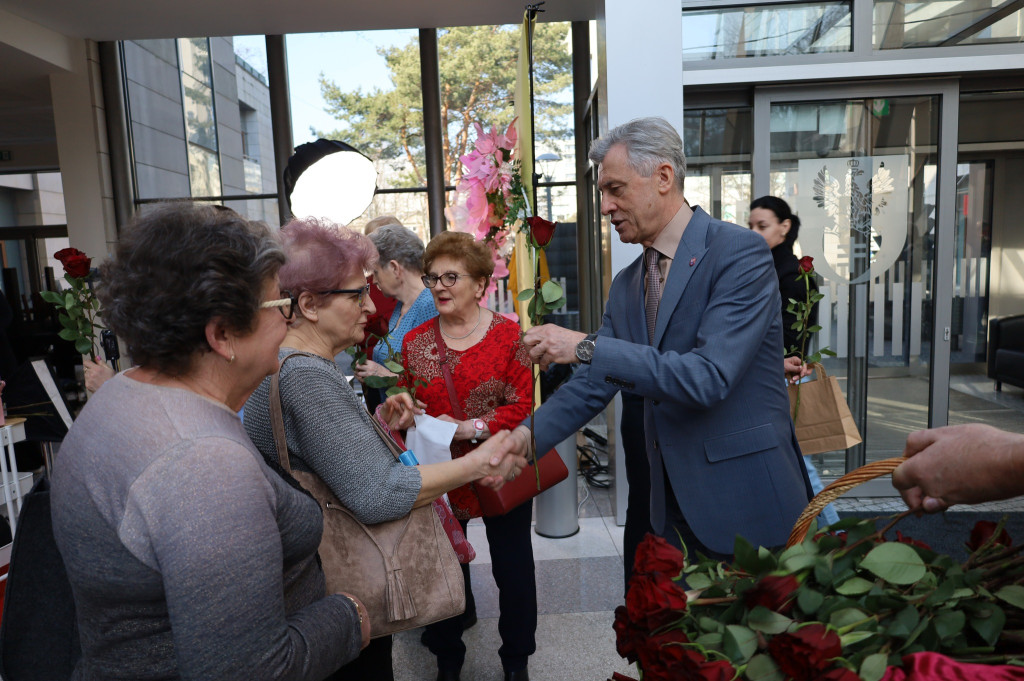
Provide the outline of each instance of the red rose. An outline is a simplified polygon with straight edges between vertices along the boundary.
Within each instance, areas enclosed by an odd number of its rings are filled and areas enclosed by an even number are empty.
[[[60,250],[54,254],[54,258],[63,263],[69,258],[73,256],[85,256],[85,253],[75,248],[66,248]]]
[[[824,625],[816,623],[803,627],[792,633],[785,633],[774,636],[769,643],[769,652],[779,668],[785,676],[791,677],[795,681],[811,681],[818,678],[829,666],[830,661],[840,656],[842,652],[839,636]]]
[[[62,261],[66,274],[71,277],[82,278],[89,276],[91,259],[83,255],[73,255]]]
[[[675,582],[663,574],[654,575],[638,574],[631,577],[629,590],[626,596],[626,606],[629,618],[635,625],[647,631],[652,631],[680,619],[686,610],[687,601],[685,591]]]
[[[531,236],[535,246],[542,249],[548,245],[552,237],[557,224],[537,216],[533,216],[526,219],[531,229]]]
[[[681,551],[667,542],[664,538],[648,533],[637,547],[632,574],[640,574],[663,573],[675,578],[681,573],[685,564],[683,555]]]
[[[786,614],[792,610],[796,590],[800,583],[798,579],[792,575],[770,575],[763,578],[751,589],[744,596],[746,606],[751,609],[759,605],[781,614]]]
[[[671,630],[662,634],[648,638],[641,649],[641,665],[643,669],[645,681],[731,681],[735,676],[735,670],[729,662],[722,660],[711,662],[699,651],[684,645],[689,640],[681,630]]]
[[[615,671],[609,681],[637,681],[637,680],[619,673]]]
[[[836,666],[829,670],[819,677],[819,681],[860,681],[860,676],[850,670],[843,667]]]
[[[635,663],[639,658],[639,652],[638,643],[642,644],[646,638],[645,633],[634,625],[630,620],[625,606],[619,606],[614,610],[615,618],[613,624],[613,628],[616,633],[616,649],[619,655],[631,663]]]
[[[800,271],[804,273],[809,273],[814,271],[813,263],[813,258],[810,256],[802,256],[799,261],[799,265]]]
[[[1002,529],[999,535],[992,539],[998,524],[992,521],[978,521],[975,525],[971,532],[968,547],[972,552],[976,551],[983,545],[991,539],[993,545],[1002,545],[1008,547],[1012,546],[1012,541],[1005,529]]]
[[[925,549],[930,551],[932,549],[925,543],[911,538],[911,537],[903,535],[898,529],[896,532],[896,541],[898,542]]]
[[[374,335],[382,338],[389,333],[389,320],[383,315],[374,314],[369,317],[365,326],[365,331],[367,335],[373,334]]]

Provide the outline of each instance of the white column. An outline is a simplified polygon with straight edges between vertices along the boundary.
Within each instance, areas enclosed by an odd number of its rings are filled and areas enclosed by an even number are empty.
[[[63,187],[69,239],[71,246],[84,251],[97,262],[111,250],[116,239],[113,201],[97,46],[93,41],[74,40],[70,56],[70,69],[52,74],[50,80],[58,154]]]
[[[597,51],[599,72],[598,89],[599,122],[602,133],[636,118],[661,115],[683,135],[683,84],[681,3],[677,0],[604,0],[603,7],[599,6]],[[620,403],[617,397],[608,413],[609,443],[614,443],[615,479],[616,523],[624,525],[628,490],[626,481],[624,454],[618,433]],[[611,272],[612,277],[641,254],[641,246],[621,243],[613,230],[605,229],[603,234],[610,235]]]

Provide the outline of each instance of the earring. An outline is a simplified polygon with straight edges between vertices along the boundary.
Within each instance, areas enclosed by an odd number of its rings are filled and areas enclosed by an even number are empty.
[[[229,365],[230,364],[234,362],[236,357],[234,353],[233,352],[228,361]]]

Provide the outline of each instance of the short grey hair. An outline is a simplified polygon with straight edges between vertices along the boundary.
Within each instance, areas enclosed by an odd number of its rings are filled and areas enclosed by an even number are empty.
[[[621,144],[625,145],[629,166],[642,177],[650,177],[661,164],[667,163],[673,168],[677,187],[682,192],[686,171],[686,161],[681,138],[675,128],[666,120],[660,117],[647,117],[632,120],[613,129],[593,142],[588,157],[593,163],[600,164],[614,145]]]
[[[379,263],[382,265],[394,260],[401,264],[404,268],[416,272],[422,272],[424,247],[422,240],[411,229],[399,224],[390,224],[381,227],[372,232],[369,237],[373,242],[379,256]]]

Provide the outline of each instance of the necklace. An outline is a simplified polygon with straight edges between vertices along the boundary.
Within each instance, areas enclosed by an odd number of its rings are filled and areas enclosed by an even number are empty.
[[[453,336],[444,331],[444,329],[440,319],[438,321],[439,327],[443,335],[452,340],[461,340],[469,337],[476,331],[480,324],[482,317],[482,308],[478,306],[478,318],[476,323],[472,329],[466,334],[462,336]]]

